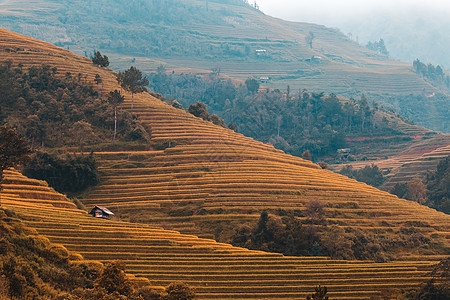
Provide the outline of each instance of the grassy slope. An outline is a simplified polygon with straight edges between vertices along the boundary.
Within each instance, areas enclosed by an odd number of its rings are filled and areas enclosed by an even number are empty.
[[[46,0],[27,1],[11,0],[0,4],[0,14],[4,15],[3,27],[76,50],[78,54],[90,53],[93,47],[101,50],[112,57],[115,69],[123,69],[129,66],[132,59],[136,59],[136,65],[145,71],[154,71],[160,63],[168,64],[170,69],[206,73],[213,68],[219,67],[223,73],[239,79],[250,77],[270,76],[273,80],[267,84],[275,88],[285,89],[288,84],[292,90],[303,88],[348,96],[358,96],[363,92],[378,97],[385,97],[389,95],[408,95],[412,93],[428,95],[440,92],[411,71],[411,63],[402,63],[377,54],[362,47],[336,30],[313,24],[288,22],[265,15],[249,7],[210,2],[208,12],[204,7],[206,2],[194,0],[181,2],[196,13],[183,25],[160,22],[137,12],[129,16],[120,9],[120,1],[108,4],[104,13],[100,11],[101,2],[88,6],[83,2],[69,1],[62,3]],[[436,103],[430,97],[428,108],[431,112],[425,120],[420,109],[407,110],[403,103],[389,101],[388,106],[408,111],[415,120],[434,129],[447,130],[444,126],[445,116]],[[235,57],[207,53],[203,45],[203,52],[182,54],[183,47],[196,47],[191,44],[207,44],[221,48],[226,44],[240,50],[246,45],[251,48],[249,55]],[[270,59],[256,58],[255,49],[267,49]],[[312,50],[305,44],[305,37],[311,31],[315,34]],[[313,64],[303,61],[314,55],[322,56],[322,64]],[[157,45],[145,37],[156,32],[162,32]],[[163,51],[172,47],[179,49],[172,54]],[[171,13],[162,10],[163,18],[171,18],[164,15]]]
[[[146,94],[135,95],[135,113],[152,129],[152,143],[156,145],[167,141],[176,146],[162,151],[97,152],[104,182],[86,195],[84,202],[89,205],[102,204],[110,207],[123,217],[137,221],[161,225],[188,233],[221,236],[220,230],[228,232],[244,221],[256,221],[262,208],[303,209],[310,200],[317,200],[328,206],[326,214],[330,222],[350,227],[356,227],[375,234],[396,230],[408,222],[421,221],[431,226],[417,229],[438,243],[448,239],[449,216],[405,200],[399,200],[394,196],[328,171],[321,170],[315,165],[307,161],[287,155],[269,146],[228,130],[213,125],[174,108]],[[14,63],[22,63],[26,66],[46,62],[59,68],[63,74],[67,71],[74,73],[82,72],[92,80],[97,72],[102,74],[106,91],[117,87],[113,72],[93,66],[88,60],[74,55],[68,51],[1,29],[0,60],[12,59]],[[412,252],[399,252],[394,255],[404,258],[420,256],[429,252],[425,249],[416,249]],[[6,52],[13,45],[26,50],[12,53]],[[128,108],[131,102],[128,94],[124,108]]]

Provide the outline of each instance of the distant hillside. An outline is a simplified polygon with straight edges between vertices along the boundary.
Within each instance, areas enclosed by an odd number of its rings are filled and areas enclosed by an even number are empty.
[[[347,161],[340,164],[330,166],[336,170],[340,169],[345,163],[351,165],[356,169],[364,167],[365,165],[374,163],[384,170],[390,170],[388,180],[385,184],[387,191],[397,182],[406,182],[415,177],[424,177],[426,172],[435,169],[438,161],[443,158],[449,155],[450,135],[425,136],[419,135],[412,139],[406,139],[394,141],[389,139],[382,141],[378,138],[365,138],[355,139],[350,141],[350,146],[354,145],[360,149],[367,149],[359,154],[359,156],[365,156],[366,160]],[[405,172],[409,173],[407,177],[403,178]],[[413,170],[407,170],[413,167]]]
[[[12,30],[39,38],[87,55],[95,48],[110,55],[113,59],[115,69],[122,69],[134,61],[142,70],[153,71],[161,64],[165,64],[169,70],[209,73],[211,69],[219,70],[223,73],[239,79],[269,77],[268,86],[285,90],[289,84],[291,90],[306,89],[340,95],[360,97],[362,92],[400,112],[420,125],[436,130],[448,131],[449,112],[440,108],[449,106],[448,93],[432,86],[412,71],[412,62],[402,63],[364,48],[336,30],[313,24],[289,22],[267,16],[241,1],[180,1],[142,0],[130,2],[121,0],[88,2],[84,1],[65,1],[61,3],[43,0],[28,2],[13,0],[0,3],[1,26]],[[314,36],[310,45],[306,41],[307,36]]]

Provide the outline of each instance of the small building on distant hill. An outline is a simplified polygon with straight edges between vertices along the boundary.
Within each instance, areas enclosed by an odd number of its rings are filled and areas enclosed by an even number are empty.
[[[265,83],[269,82],[270,78],[269,76],[261,76],[259,79],[261,83]]]
[[[110,218],[115,214],[111,212],[111,211],[104,207],[96,206],[88,213],[91,215],[96,218],[112,219]]]
[[[256,55],[259,56],[263,56],[267,54],[267,50],[265,49],[259,49],[255,50]]]
[[[307,62],[314,63],[321,63],[322,61],[322,57],[314,55],[314,57],[313,55],[310,59],[306,59],[303,61]]]
[[[342,149],[338,149],[337,151],[338,155],[339,155],[346,158],[347,157],[350,155],[351,151],[351,149],[349,148],[344,148]]]

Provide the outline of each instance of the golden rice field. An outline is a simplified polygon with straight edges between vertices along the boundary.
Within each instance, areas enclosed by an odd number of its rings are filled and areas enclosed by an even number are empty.
[[[205,222],[219,221],[239,223],[245,220],[251,220],[255,222],[263,209],[279,209],[304,210],[309,201],[314,200],[323,202],[328,220],[332,223],[348,226],[354,226],[374,232],[386,231],[382,224],[387,221],[394,227],[399,227],[408,222],[415,221],[427,222],[431,227],[424,229],[426,234],[448,239],[449,216],[412,202],[400,199],[387,193],[332,172],[301,165],[295,160],[258,157],[263,154],[257,151],[251,156],[246,156],[245,150],[234,152],[216,152],[206,153],[202,147],[186,145],[160,151],[149,151],[144,154],[121,152],[96,154],[101,167],[103,181],[87,195],[83,201],[88,207],[100,204],[120,212],[121,216],[137,221],[172,228],[182,232],[200,235],[207,233],[212,234],[207,227],[201,225]],[[171,216],[163,212],[181,210],[185,207],[192,207],[204,213],[185,216]]]
[[[325,257],[286,257],[282,255],[249,250],[190,235],[186,235],[149,225],[105,220],[92,218],[84,211],[79,210],[62,195],[57,193],[43,182],[27,178],[15,171],[7,171],[4,189],[1,194],[2,207],[15,211],[27,226],[34,228],[50,240],[82,255],[84,260],[99,260],[103,262],[120,259],[125,262],[127,271],[138,283],[141,278],[147,278],[155,286],[164,286],[173,281],[183,281],[193,286],[199,299],[304,299],[317,284],[327,285],[331,299],[372,299],[381,295],[382,291],[416,286],[423,281],[435,262],[428,260],[401,261],[388,263],[375,263],[368,261],[348,261],[336,260]]]

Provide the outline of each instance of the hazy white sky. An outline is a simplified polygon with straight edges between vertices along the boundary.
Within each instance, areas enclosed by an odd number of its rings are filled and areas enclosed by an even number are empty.
[[[334,26],[336,21],[343,18],[359,16],[374,12],[387,11],[398,13],[406,9],[413,9],[419,12],[425,9],[448,13],[450,18],[450,1],[446,0],[256,0],[257,3],[262,11],[269,15],[295,21],[300,21],[317,23],[330,26]],[[253,4],[254,0],[249,0],[249,3]]]

